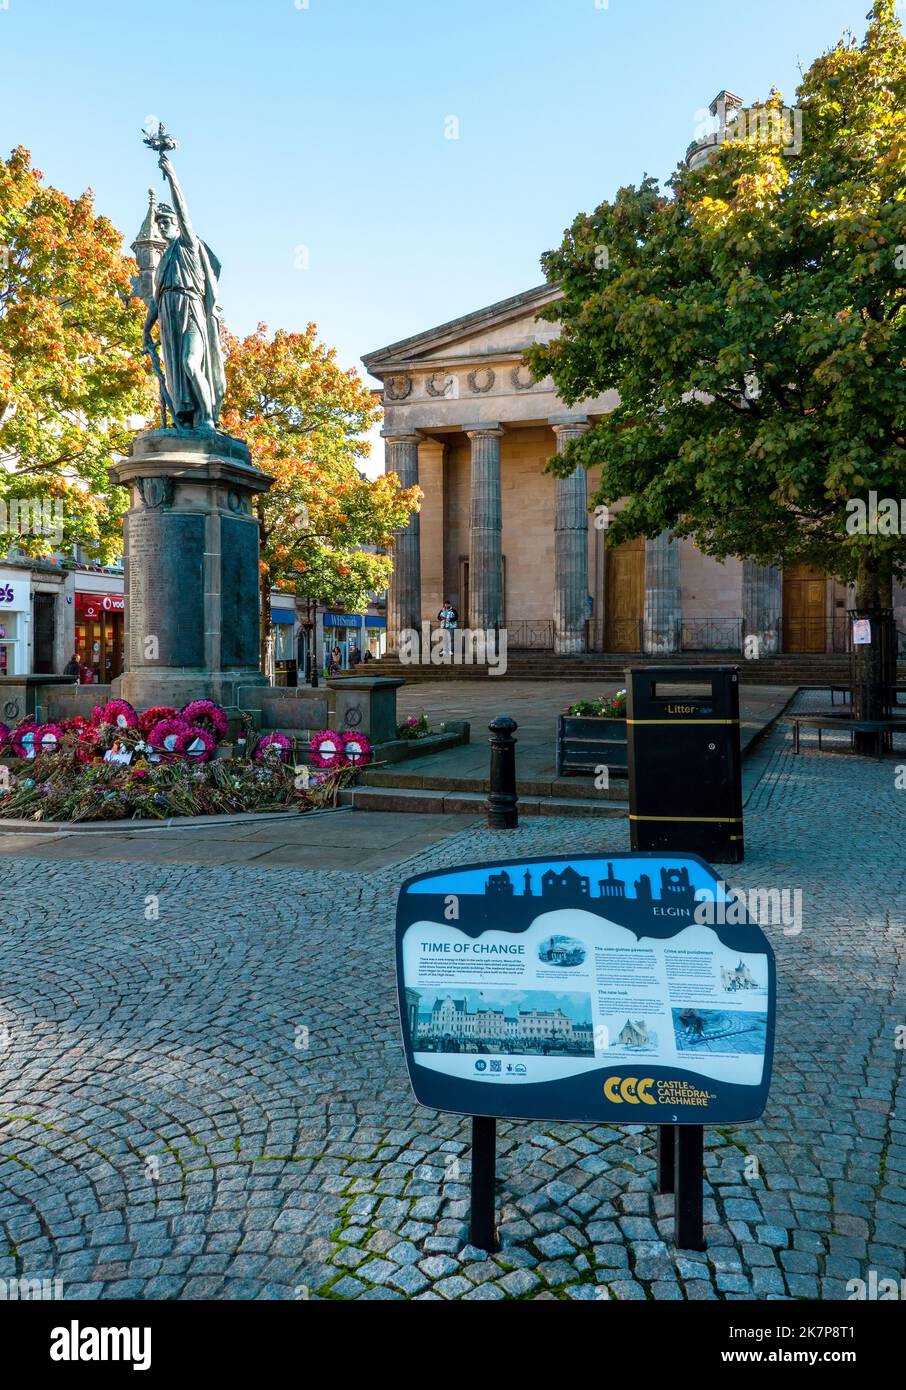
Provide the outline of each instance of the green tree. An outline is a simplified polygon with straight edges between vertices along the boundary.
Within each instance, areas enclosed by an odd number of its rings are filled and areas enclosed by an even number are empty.
[[[316,325],[310,323],[302,333],[279,330],[270,339],[264,324],[244,339],[227,338],[227,386],[220,427],[247,440],[255,463],[276,480],[272,489],[256,499],[261,555],[261,658],[264,665],[269,630],[270,588],[283,587],[306,599],[310,619],[317,602],[341,606],[349,612],[365,612],[371,593],[386,588],[392,569],[391,556],[361,547],[390,548],[394,531],[403,528],[422,498],[418,488],[402,489],[396,473],[369,480],[359,470],[371,447],[363,434],[378,420],[381,408],[355,371],[338,366],[335,351],[318,340]]]
[[[856,605],[872,611],[890,603],[893,578],[906,575],[906,543],[900,534],[850,534],[851,500],[906,496],[906,44],[891,0],[875,0],[862,44],[848,36],[810,66],[796,93],[802,149],[784,152],[780,92],[744,112],[746,138],[725,140],[701,168],[680,167],[665,192],[649,177],[575,220],[558,248],[542,258],[548,279],[561,285],[564,297],[544,313],[562,325],[558,340],[531,348],[528,358],[537,375],[551,374],[561,396],[570,404],[616,387],[619,407],[548,466],[557,474],[600,464],[602,475],[595,505],[629,499],[610,529],[609,544],[670,529],[715,557],[740,556],[779,566],[805,560],[856,586]]]
[[[31,166],[28,150],[17,148],[6,162],[0,159],[0,500],[12,514],[12,499],[33,499],[55,515],[62,510],[63,545],[82,544],[99,559],[110,561],[122,552],[122,514],[128,502],[125,490],[110,487],[106,470],[118,454],[127,452],[133,436],[129,416],[153,414],[153,396],[141,342],[144,307],[133,296],[134,261],[122,254],[122,236],[105,217],[95,217],[90,190],[76,200],[44,184],[42,173]],[[45,556],[60,546],[59,537],[39,533],[16,536],[17,547],[28,553]]]

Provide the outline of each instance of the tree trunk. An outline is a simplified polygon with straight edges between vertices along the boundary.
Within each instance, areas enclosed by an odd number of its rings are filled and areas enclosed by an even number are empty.
[[[860,557],[856,583],[855,606],[856,616],[871,622],[871,644],[854,646],[852,660],[853,679],[852,706],[854,719],[882,719],[887,711],[888,687],[891,680],[889,632],[885,631],[892,593],[892,568],[889,560],[869,553]],[[855,733],[854,745],[860,753],[873,751],[876,746],[876,734]]]

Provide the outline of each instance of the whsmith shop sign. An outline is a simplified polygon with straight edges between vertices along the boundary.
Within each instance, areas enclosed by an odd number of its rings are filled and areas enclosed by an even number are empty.
[[[650,1124],[719,1124],[755,1120],[766,1105],[772,1063],[775,1002],[775,964],[771,947],[758,925],[719,910],[729,891],[707,863],[694,855],[637,852],[552,860],[539,857],[475,865],[411,878],[401,887],[397,919],[397,963],[403,1038],[411,1080],[418,1102],[435,1109],[479,1116]],[[719,905],[706,926],[694,917],[701,902]]]

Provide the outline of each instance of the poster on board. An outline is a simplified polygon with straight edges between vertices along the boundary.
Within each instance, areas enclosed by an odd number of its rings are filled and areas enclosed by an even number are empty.
[[[496,861],[418,875],[403,884],[398,898],[396,948],[401,1027],[410,1079],[418,1102],[439,1110],[498,1117],[627,1123],[732,1123],[757,1119],[766,1104],[772,1062],[776,984],[773,952],[762,930],[711,867],[693,854],[637,852]]]

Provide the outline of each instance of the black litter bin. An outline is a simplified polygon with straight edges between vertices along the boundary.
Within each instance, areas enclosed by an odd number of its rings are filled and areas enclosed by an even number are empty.
[[[631,846],[635,850],[666,850],[696,853],[711,861],[738,863],[744,858],[739,717],[738,666],[686,667],[669,666],[632,669],[627,673],[627,724]]]

